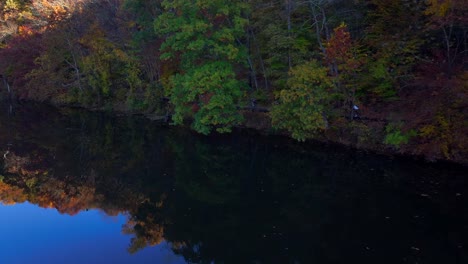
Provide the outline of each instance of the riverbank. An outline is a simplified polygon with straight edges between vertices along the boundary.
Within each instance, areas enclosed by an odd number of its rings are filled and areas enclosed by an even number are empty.
[[[450,152],[444,151],[443,147],[439,146],[442,139],[433,139],[433,141],[424,141],[420,133],[410,137],[408,141],[398,144],[392,144],[388,142],[389,128],[394,124],[398,124],[404,114],[384,106],[378,109],[363,105],[361,109],[361,115],[352,121],[345,118],[336,118],[331,121],[327,130],[308,139],[309,143],[314,141],[326,144],[336,144],[356,149],[380,154],[396,156],[404,156],[420,160],[449,162],[468,166],[468,149],[466,135],[458,137],[458,141],[452,141]],[[287,131],[274,129],[271,124],[271,119],[268,111],[264,111],[269,107],[262,106],[257,108],[244,108],[239,110],[244,118],[243,122],[235,127],[236,131],[247,130],[264,135],[275,135],[291,137]],[[156,112],[131,109],[125,103],[116,103],[109,107],[88,107],[77,104],[72,104],[56,101],[48,101],[43,103],[59,108],[75,108],[97,112],[108,112],[114,115],[127,116],[133,115],[144,116],[149,122],[160,122],[167,123],[171,122],[169,113],[165,115]],[[395,118],[389,119],[383,113],[389,113]],[[25,103],[31,102],[38,103],[33,101],[21,101]],[[186,123],[185,128],[191,129]],[[399,102],[400,105],[407,102]]]

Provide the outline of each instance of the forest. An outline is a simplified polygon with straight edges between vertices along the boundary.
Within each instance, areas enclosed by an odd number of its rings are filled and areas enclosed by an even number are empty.
[[[286,0],[282,1],[166,0],[0,0],[0,95],[10,100],[37,101],[62,106],[73,106],[117,112],[140,113],[154,118],[171,117],[171,124],[188,126],[202,134],[230,132],[234,127],[248,127],[271,133],[288,135],[299,141],[310,139],[340,143],[354,147],[411,154],[434,160],[439,159],[468,163],[468,80],[467,61],[468,3],[464,0]]]

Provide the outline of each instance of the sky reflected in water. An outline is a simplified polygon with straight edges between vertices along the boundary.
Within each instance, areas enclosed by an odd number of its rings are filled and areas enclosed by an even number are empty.
[[[81,212],[74,216],[59,213],[54,209],[41,208],[29,203],[12,205],[0,205],[0,263],[7,264],[62,263],[163,263],[171,264],[184,263],[183,258],[175,255],[166,242],[153,247],[148,247],[132,255],[127,252],[131,237],[122,233],[122,227],[128,218],[124,215],[108,216],[99,210],[94,209]]]

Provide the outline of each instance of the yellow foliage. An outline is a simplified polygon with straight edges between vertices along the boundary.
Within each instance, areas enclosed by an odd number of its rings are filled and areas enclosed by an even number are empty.
[[[446,159],[451,159],[452,154],[450,150],[453,145],[456,141],[454,137],[454,133],[453,133],[455,129],[454,124],[449,118],[440,113],[435,116],[435,122],[420,128],[419,133],[420,136],[431,142],[431,144],[435,144],[438,146],[441,153]]]
[[[425,12],[426,15],[433,15],[437,17],[445,17],[448,13],[448,12],[452,7],[452,0],[428,0],[428,7]]]
[[[436,129],[434,125],[427,125],[421,128],[420,129],[420,135],[423,137],[430,137],[435,134]]]
[[[295,67],[290,70],[287,88],[280,91],[277,96],[279,104],[272,108],[271,116],[273,126],[280,129],[286,129],[291,133],[292,137],[300,141],[303,141],[317,132],[325,130],[328,126],[325,114],[326,102],[329,96],[329,91],[333,86],[331,81],[327,76],[327,68],[323,67],[316,61],[312,61]]]
[[[5,4],[4,5],[4,9],[8,11],[15,11],[19,9],[19,6],[16,1],[12,0],[6,0]]]

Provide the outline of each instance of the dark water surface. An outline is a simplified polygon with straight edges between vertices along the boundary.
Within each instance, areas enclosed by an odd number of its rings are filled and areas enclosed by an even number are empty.
[[[296,143],[282,138],[251,135],[244,131],[228,135],[200,136],[186,130],[168,127],[136,117],[112,117],[106,114],[23,105],[17,105],[11,114],[2,105],[0,118],[0,263],[293,263],[468,263],[468,169],[448,164],[432,164],[368,154],[336,147]]]

